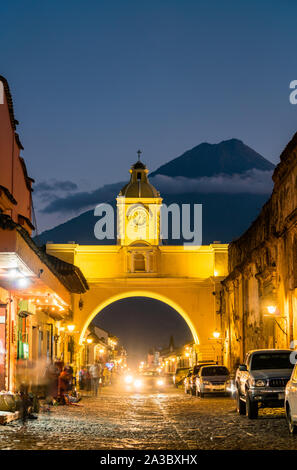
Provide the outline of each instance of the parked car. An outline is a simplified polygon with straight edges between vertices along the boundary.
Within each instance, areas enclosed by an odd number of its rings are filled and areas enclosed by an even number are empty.
[[[189,393],[193,395],[196,395],[196,379],[200,370],[201,367],[207,365],[216,365],[215,361],[209,360],[211,361],[201,361],[194,366],[190,371],[187,378],[184,380],[187,380],[187,392],[185,393]]]
[[[202,398],[204,397],[206,393],[214,393],[227,394],[227,384],[230,379],[230,375],[229,371],[225,366],[221,365],[205,365],[200,368],[197,378],[196,376],[196,395]]]
[[[189,371],[189,370],[188,366],[187,368],[177,368],[175,373],[173,376],[173,384],[177,387],[182,384],[183,384],[184,379],[187,375]]]
[[[242,415],[245,414],[251,419],[257,418],[259,406],[264,407],[280,407],[284,406],[285,392],[286,385],[290,378],[294,364],[291,363],[290,358],[291,350],[264,349],[262,350],[254,350],[247,353],[246,359],[245,363],[240,365],[236,372],[235,382],[236,390],[237,412]]]
[[[285,406],[286,416],[290,433],[293,434],[297,434],[297,363],[292,372],[291,377],[286,386],[285,393]]]

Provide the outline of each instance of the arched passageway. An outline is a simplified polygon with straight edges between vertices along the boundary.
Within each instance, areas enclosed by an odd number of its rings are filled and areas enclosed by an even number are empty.
[[[170,349],[175,351],[183,346],[194,342],[193,336],[189,327],[185,320],[176,310],[164,303],[157,300],[146,297],[127,297],[127,298],[119,300],[105,307],[99,314],[95,316],[89,328],[97,327],[109,332],[119,338],[119,343],[118,348],[123,347],[127,353],[127,363],[133,368],[142,361],[147,359],[149,353],[158,356],[161,350],[163,354]]]
[[[116,295],[111,298],[106,300],[99,305],[89,316],[86,320],[81,332],[80,337],[79,343],[82,344],[87,329],[89,325],[94,319],[96,316],[100,320],[100,314],[110,306],[124,299],[133,299],[137,298],[148,299],[152,299],[167,305],[168,306],[182,317],[188,326],[193,338],[194,343],[198,345],[199,343],[199,338],[196,329],[190,319],[187,313],[175,302],[165,296],[153,292],[139,291],[139,292],[136,291],[132,292],[127,292]],[[126,312],[123,312],[123,321],[125,321]]]

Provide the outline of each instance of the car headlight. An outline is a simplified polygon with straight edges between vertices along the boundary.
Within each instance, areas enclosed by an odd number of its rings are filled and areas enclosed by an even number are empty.
[[[254,380],[253,384],[255,385],[253,386],[260,387],[265,387],[266,385],[266,380],[260,379],[256,379],[258,380]]]
[[[203,382],[203,385],[210,385],[210,382],[206,380],[203,380],[202,384]]]
[[[133,381],[133,376],[129,375],[125,376],[124,380],[126,384],[131,384]]]
[[[159,386],[163,386],[164,385],[164,381],[160,379],[158,380],[157,381],[157,385]]]

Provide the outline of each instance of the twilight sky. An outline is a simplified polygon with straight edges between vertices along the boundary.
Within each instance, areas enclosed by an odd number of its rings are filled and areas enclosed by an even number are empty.
[[[297,2],[293,0],[75,0],[7,1],[0,6],[0,73],[6,77],[11,87],[16,117],[20,122],[18,131],[25,149],[22,154],[26,161],[30,175],[36,180],[35,202],[39,232],[77,214],[57,213],[41,213],[42,209],[58,198],[94,191],[104,185],[127,180],[129,167],[135,161],[137,148],[143,149],[143,159],[151,171],[202,142],[216,143],[231,138],[238,138],[274,163],[296,129],[297,107],[289,103],[289,83],[297,77],[297,39],[296,30]],[[177,332],[180,344],[189,340],[189,330],[182,318],[165,306],[159,307],[144,299],[121,301],[109,307],[100,317],[100,325],[120,336],[125,345],[139,357],[155,342],[167,344],[170,334]],[[121,321],[124,312],[126,321],[124,327]]]
[[[129,168],[136,158],[136,149],[143,149],[143,159],[151,170],[204,141],[215,143],[233,137],[238,138],[275,163],[281,151],[296,129],[297,106],[289,104],[289,83],[297,77],[297,46],[296,25],[297,3],[293,0],[272,1],[268,0],[206,0],[125,0],[78,0],[24,1],[2,2],[0,17],[0,42],[1,74],[8,79],[13,96],[16,117],[20,122],[18,130],[25,149],[23,153],[30,173],[39,186],[39,196],[36,200],[37,209],[54,198],[75,192],[93,190],[105,184],[126,180]],[[39,231],[65,218],[65,214],[39,214],[38,219]],[[51,188],[47,192],[42,190],[46,185]]]

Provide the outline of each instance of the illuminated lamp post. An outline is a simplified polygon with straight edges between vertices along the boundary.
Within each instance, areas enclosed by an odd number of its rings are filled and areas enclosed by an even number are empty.
[[[213,337],[216,339],[219,339],[221,335],[222,334],[218,331],[216,329],[213,333]]]
[[[287,330],[287,317],[285,316],[281,316],[279,311],[276,305],[272,303],[271,304],[266,306],[266,309],[268,313],[264,314],[265,317],[269,317],[274,320],[274,321],[278,327],[287,338],[288,336],[288,334],[282,327],[276,319],[276,317],[280,319],[284,319],[286,325],[285,327]],[[275,339],[274,337],[274,341],[275,343]]]
[[[223,362],[223,351],[222,349],[223,339],[221,336],[221,332],[216,329],[217,330],[213,331],[212,336],[208,339],[211,340],[215,340],[218,345],[220,345],[221,352],[220,355],[217,353],[217,348],[213,346],[217,359],[217,362],[219,359],[222,364]]]
[[[269,314],[275,314],[276,312],[276,306],[274,305],[269,305],[268,307],[267,305],[267,310]]]

